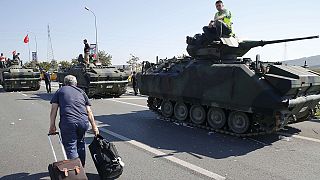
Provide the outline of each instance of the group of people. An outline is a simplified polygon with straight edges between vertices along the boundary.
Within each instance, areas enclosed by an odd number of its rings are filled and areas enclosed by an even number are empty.
[[[57,131],[56,124],[56,116],[59,109],[60,115],[60,121],[59,126],[63,144],[65,148],[68,160],[79,157],[84,167],[85,163],[85,134],[89,127],[89,123],[91,124],[92,130],[95,135],[99,135],[99,130],[95,122],[94,116],[91,108],[91,104],[87,96],[83,90],[77,87],[77,80],[75,76],[69,75],[64,78],[64,86],[57,90],[50,102],[51,104],[50,120],[49,133],[53,133]],[[224,8],[222,1],[216,1],[215,5],[218,11],[215,15],[214,20],[210,21],[209,25],[203,28],[204,31],[208,37],[212,39],[226,35],[230,35],[232,33],[231,12]],[[83,41],[85,45],[84,50],[84,63],[89,64],[90,47],[86,39]],[[137,95],[137,85],[136,72],[133,72],[132,77],[132,82],[134,89],[134,94]]]
[[[20,53],[16,53],[16,51],[13,51],[13,58],[12,60],[6,57],[6,55],[5,57],[3,53],[1,53],[0,58],[0,68],[5,68],[11,64],[12,62],[10,61],[14,60],[19,62],[18,63],[22,62],[20,60],[20,56],[19,58]]]

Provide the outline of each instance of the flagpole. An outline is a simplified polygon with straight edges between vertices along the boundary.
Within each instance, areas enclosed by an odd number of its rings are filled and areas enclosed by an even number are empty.
[[[30,56],[30,46],[28,41],[28,45],[29,55],[29,63],[31,61]]]

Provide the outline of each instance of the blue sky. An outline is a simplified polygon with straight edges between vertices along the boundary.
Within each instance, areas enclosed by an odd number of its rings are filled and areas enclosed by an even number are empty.
[[[0,45],[0,51],[9,57],[14,49],[21,53],[21,57],[24,61],[28,61],[28,47],[22,40],[29,30],[31,52],[35,50],[34,34],[37,36],[38,48],[38,55],[40,60],[47,60],[47,47],[48,43],[47,32],[47,23],[51,28],[51,35],[55,60],[70,60],[82,53],[83,49],[82,39],[87,38],[91,43],[95,43],[94,16],[83,8],[86,6],[96,13],[98,24],[98,41],[100,50],[104,50],[113,56],[112,64],[124,64],[129,58],[131,53],[137,56],[142,60],[154,61],[157,54],[160,58],[171,57],[186,53],[185,37],[202,32],[202,27],[212,19],[216,11],[213,0],[82,0],[0,0],[1,14]],[[234,30],[237,36],[243,39],[268,40],[314,35],[320,34],[320,1],[314,0],[305,1],[289,0],[274,1],[266,0],[243,0],[239,1],[225,0],[224,5],[233,13]],[[316,55],[320,55],[320,39],[287,43],[286,59],[292,59]],[[285,44],[277,44],[254,49],[244,56],[253,58],[259,53],[263,61],[279,61],[285,58]]]

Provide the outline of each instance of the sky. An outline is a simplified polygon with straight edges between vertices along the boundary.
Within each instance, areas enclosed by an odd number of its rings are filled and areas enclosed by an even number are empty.
[[[36,51],[35,39],[37,40],[38,60],[43,61],[48,61],[48,38],[47,27],[49,23],[54,59],[59,60],[71,60],[83,52],[83,39],[88,39],[89,43],[95,43],[95,34],[94,17],[92,13],[85,10],[86,6],[95,13],[97,20],[99,50],[103,50],[112,55],[112,64],[125,64],[132,54],[139,57],[141,61],[155,61],[156,56],[163,58],[186,54],[186,36],[192,36],[197,33],[202,33],[202,27],[208,24],[216,12],[214,0],[90,0],[0,0],[1,13],[0,44],[0,51],[10,58],[13,50],[21,53],[20,58],[25,62],[29,60],[28,45],[22,42],[27,33],[30,39],[29,45],[31,51]],[[270,40],[308,36],[320,34],[320,0],[309,0],[305,1],[291,0],[272,1],[268,0],[224,0],[225,7],[233,13],[233,29],[238,38],[248,40]],[[261,61],[279,61],[311,56],[320,55],[320,39],[309,40],[266,46],[253,49],[243,57],[255,58],[255,54],[261,54]]]

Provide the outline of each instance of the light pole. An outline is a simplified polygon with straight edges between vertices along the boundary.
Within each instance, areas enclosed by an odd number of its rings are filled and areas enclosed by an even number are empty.
[[[35,33],[30,31],[27,31],[27,34],[31,34],[30,33],[34,35],[35,41],[35,45],[36,51],[35,49],[36,55],[36,61],[38,56],[37,42],[37,37]],[[29,62],[30,60],[30,49],[29,51]]]
[[[96,57],[97,61],[99,61],[98,52],[98,39],[97,24],[97,19],[95,13],[87,7],[84,8],[88,11],[89,11],[94,15],[95,19],[95,24],[96,38]]]

